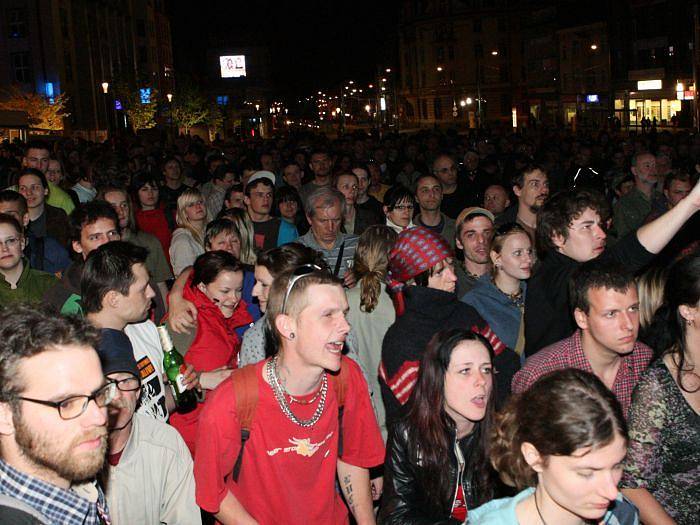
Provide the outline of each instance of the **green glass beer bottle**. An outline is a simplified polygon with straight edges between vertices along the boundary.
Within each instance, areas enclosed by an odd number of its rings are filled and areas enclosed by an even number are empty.
[[[175,399],[177,412],[183,414],[193,411],[197,405],[197,398],[194,390],[187,390],[184,382],[181,367],[184,363],[182,356],[175,348],[169,333],[165,325],[159,325],[158,331],[164,355],[163,362],[165,371],[171,385]]]

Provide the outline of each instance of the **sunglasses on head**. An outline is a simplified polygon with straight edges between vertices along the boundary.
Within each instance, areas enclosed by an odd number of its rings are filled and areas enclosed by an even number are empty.
[[[296,282],[302,278],[311,274],[315,271],[320,271],[323,269],[317,265],[313,264],[305,264],[294,269],[288,283],[282,304],[281,313],[283,313],[286,311],[286,307],[287,301],[292,290]]]

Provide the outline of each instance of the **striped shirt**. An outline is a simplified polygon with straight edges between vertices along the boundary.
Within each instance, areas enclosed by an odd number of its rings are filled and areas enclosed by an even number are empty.
[[[46,517],[47,521],[64,525],[110,525],[108,510],[104,494],[96,482],[90,482],[72,487],[67,490],[33,477],[26,475],[0,460],[0,494],[13,498],[31,507]]]
[[[300,243],[321,253],[329,267],[331,272],[335,271],[337,260],[340,254],[340,248],[343,246],[342,260],[339,268],[338,277],[343,278],[347,270],[351,268],[359,237],[355,235],[342,233],[338,233],[334,246],[329,250],[322,247],[316,240],[311,229],[306,234],[298,238],[296,242]]]

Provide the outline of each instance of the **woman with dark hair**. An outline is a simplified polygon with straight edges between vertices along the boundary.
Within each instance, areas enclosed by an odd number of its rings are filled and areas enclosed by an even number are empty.
[[[197,311],[196,330],[193,341],[186,351],[184,358],[185,362],[192,365],[199,375],[199,383],[204,391],[214,390],[220,383],[230,376],[231,371],[238,367],[238,355],[240,348],[240,339],[235,328],[252,323],[252,318],[246,308],[246,302],[242,300],[243,270],[239,261],[228,252],[220,251],[212,251],[199,256],[194,263],[191,279],[183,290],[183,297],[194,305]],[[193,455],[196,429],[201,407],[187,414],[172,414],[170,422],[181,434]]]
[[[136,205],[134,209],[136,223],[139,229],[155,236],[161,244],[165,253],[169,253],[172,233],[166,217],[164,209],[159,200],[159,186],[156,178],[146,173],[141,173],[135,175],[130,186],[131,194],[133,201]]]
[[[700,254],[695,254],[680,260],[669,268],[662,305],[656,312],[652,326],[655,348],[661,355],[643,374],[635,388],[629,413],[630,443],[622,481],[623,492],[639,507],[643,523],[664,524],[697,525],[700,514],[700,376],[698,368],[700,361]]]
[[[512,525],[597,524],[639,525],[637,509],[617,491],[627,444],[627,429],[619,402],[597,377],[590,373],[575,369],[565,369],[543,376],[528,390],[512,398],[498,415],[489,440],[491,462],[503,481],[522,491],[515,496],[491,501],[469,513],[467,523],[477,525]]]
[[[383,208],[386,218],[386,225],[394,229],[397,233],[415,226],[412,220],[415,203],[414,197],[410,190],[400,184],[391,187],[384,195],[384,204]]]
[[[283,186],[275,191],[275,199],[276,203],[275,207],[281,219],[286,221],[296,227],[298,232],[302,234],[308,232],[309,226],[304,215],[302,202],[298,192],[293,186]]]
[[[471,509],[491,499],[494,489],[493,470],[487,461],[487,444],[495,403],[493,393],[493,351],[488,341],[481,335],[470,331],[456,329],[439,332],[430,340],[422,359],[417,383],[408,403],[406,415],[392,429],[389,441],[385,466],[385,493],[380,515],[383,524],[463,523]]]

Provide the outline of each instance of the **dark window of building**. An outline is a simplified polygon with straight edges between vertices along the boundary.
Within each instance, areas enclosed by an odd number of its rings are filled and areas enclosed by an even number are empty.
[[[427,101],[426,99],[422,99],[421,103],[422,109],[423,118],[427,118],[428,114],[427,107]]]
[[[139,46],[138,50],[139,60],[140,63],[144,63],[147,62],[148,58],[147,53],[147,48],[144,46]]]
[[[509,69],[507,66],[501,66],[499,70],[499,77],[501,82],[507,82],[510,80],[510,76]]]
[[[141,37],[145,37],[146,36],[146,32],[145,23],[143,20],[138,20],[136,26],[136,30],[137,36]]]
[[[26,10],[22,8],[16,8],[7,10],[8,24],[8,34],[10,38],[23,38],[27,36]]]
[[[68,47],[64,47],[64,64],[65,78],[67,82],[71,82],[73,79],[73,71],[72,58],[70,53],[70,49]]]
[[[503,32],[507,31],[507,22],[505,17],[499,17],[498,20],[498,30],[499,32]]]
[[[425,86],[426,82],[426,74],[424,70],[422,71],[421,72],[421,87]]]
[[[61,7],[59,10],[60,25],[62,37],[66,39],[70,38],[70,34],[68,20],[68,14],[65,8]]]
[[[434,116],[435,120],[443,119],[442,118],[442,107],[440,98],[435,98],[434,101]]]
[[[448,47],[448,56],[450,60],[454,60],[455,56],[454,51],[454,46],[450,45]]]
[[[482,29],[482,24],[481,19],[477,18],[476,17],[473,21],[473,32],[477,33],[481,33]]]
[[[501,116],[507,116],[511,115],[512,109],[512,96],[509,94],[501,94]]]
[[[413,118],[414,116],[414,110],[413,106],[410,102],[406,102],[405,105],[405,112],[407,117],[409,118]]]
[[[439,63],[440,62],[444,61],[444,48],[441,46],[440,46],[436,48],[436,59]]]
[[[481,43],[478,43],[474,44],[474,51],[475,57],[479,58],[483,57],[483,46]]]
[[[11,62],[14,74],[15,81],[19,83],[28,83],[32,81],[32,76],[30,56],[28,52],[23,52],[19,53],[13,53],[11,56]]]

